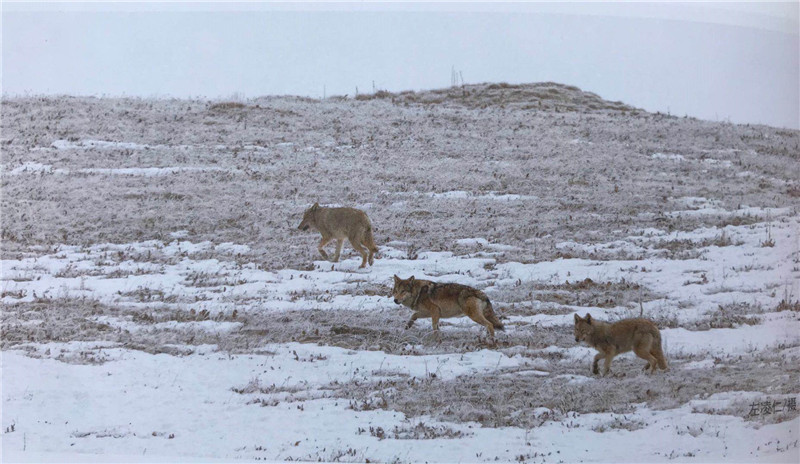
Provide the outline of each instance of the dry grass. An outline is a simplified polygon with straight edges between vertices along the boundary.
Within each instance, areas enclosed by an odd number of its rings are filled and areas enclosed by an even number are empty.
[[[329,99],[321,101],[289,97],[257,99],[246,103],[187,100],[93,99],[68,97],[3,99],[4,163],[9,169],[30,161],[70,170],[72,174],[2,175],[2,257],[18,256],[36,245],[122,243],[150,240],[171,241],[170,233],[186,229],[185,241],[237,242],[253,248],[249,257],[268,269],[306,266],[315,253],[313,239],[294,230],[302,210],[317,200],[365,207],[372,220],[378,243],[411,239],[416,250],[447,250],[460,237],[483,237],[520,248],[499,260],[535,262],[564,256],[552,246],[565,239],[587,244],[625,238],[633,228],[653,227],[668,230],[687,230],[760,219],[728,215],[669,218],[651,214],[663,210],[667,197],[702,196],[725,190],[720,206],[734,211],[739,204],[770,206],[800,205],[783,185],[800,175],[797,161],[783,154],[785,147],[795,147],[800,137],[794,130],[780,135],[772,128],[737,126],[654,115],[639,111],[603,108],[620,106],[571,87],[545,83],[525,86],[481,85],[454,90],[409,92],[363,101]],[[761,188],[746,180],[729,181],[734,170],[704,174],[689,163],[721,148],[731,149],[733,166],[780,180]],[[401,197],[388,192],[443,192],[453,190],[508,192],[537,198],[523,201],[477,200],[466,198]],[[210,167],[210,171],[182,171],[160,176],[77,174],[76,169],[153,167]],[[149,146],[145,149],[121,147],[56,150],[50,145],[56,140],[121,140]],[[667,163],[649,157],[654,152],[684,153],[687,162]],[[541,237],[541,244],[531,248],[528,239]],[[454,161],[468,170],[450,169]]]
[[[756,215],[715,214],[668,217],[669,198],[708,197],[723,191],[718,206],[733,212],[742,204],[770,207],[800,206],[795,181],[800,175],[796,152],[800,133],[759,126],[739,126],[652,114],[565,85],[545,83],[531,85],[485,84],[422,92],[378,93],[351,99],[263,98],[246,102],[73,98],[4,98],[1,124],[3,149],[1,257],[18,259],[52,253],[53,246],[176,240],[172,234],[184,230],[181,240],[213,243],[209,249],[170,255],[157,249],[109,251],[97,257],[97,264],[131,262],[136,266],[105,277],[121,278],[146,274],[186,259],[228,260],[236,264],[225,273],[196,272],[184,275],[187,286],[208,290],[245,283],[235,269],[253,262],[259,269],[310,269],[318,238],[295,230],[303,210],[315,201],[365,208],[372,220],[378,245],[401,239],[410,260],[422,250],[453,251],[459,238],[480,237],[517,248],[497,255],[497,262],[539,262],[564,257],[642,260],[650,253],[674,259],[702,258],[701,247],[738,245],[725,233],[703,240],[652,240],[642,244],[646,251],[567,252],[556,247],[560,242],[610,243],[652,228],[669,231],[754,224],[765,219]],[[596,427],[598,432],[644,426],[623,416],[641,402],[655,408],[674,408],[713,393],[742,390],[789,394],[797,391],[797,361],[760,351],[734,359],[715,359],[713,369],[682,369],[683,364],[710,356],[677,354],[669,361],[673,370],[650,377],[639,373],[644,362],[628,355],[614,361],[619,377],[588,380],[589,363],[569,359],[562,350],[575,346],[571,326],[542,327],[525,321],[525,316],[571,313],[573,307],[633,307],[662,297],[633,281],[526,282],[492,289],[490,296],[511,320],[494,348],[503,354],[521,356],[549,373],[541,376],[514,369],[447,380],[392,375],[373,383],[330,385],[318,392],[255,383],[234,388],[262,407],[320,397],[342,398],[354,409],[394,409],[414,418],[429,415],[439,420],[531,428],[549,420],[568,420],[568,413],[609,412],[623,415]],[[263,353],[264,344],[298,342],[410,356],[477,351],[487,347],[483,329],[467,320],[444,320],[441,340],[434,337],[427,319],[404,331],[408,309],[263,312],[258,296],[220,301],[243,305],[241,311],[215,312],[159,289],[135,288],[120,296],[124,303],[107,305],[91,299],[61,298],[3,304],[1,349],[61,341],[107,341],[132,349],[182,356],[193,352],[193,346],[211,344],[228,353]],[[742,303],[715,307],[690,324],[673,313],[653,314],[659,326],[704,330],[759,323],[763,308]],[[459,430],[422,423],[420,418],[401,428],[363,430],[376,438],[458,438]],[[80,168],[201,167],[216,169],[153,176],[76,173]],[[51,143],[60,140],[120,140],[149,146],[56,150]],[[456,189],[479,195],[495,192],[526,195],[524,200],[427,196]],[[368,456],[350,448],[292,458],[364,461]],[[31,161],[73,172],[11,175],[4,172]],[[62,361],[88,364],[105,362],[101,349],[64,353]],[[363,284],[348,292],[354,295],[389,295],[386,285]],[[703,172],[698,163],[710,153],[733,164]],[[220,251],[212,246],[226,241],[251,247],[244,253]],[[14,280],[34,280],[40,272],[14,271],[2,276]],[[800,312],[800,303],[787,296],[775,310]],[[682,163],[650,158],[656,152],[683,154]],[[76,278],[86,274],[74,267],[64,267],[58,276]],[[296,293],[293,299],[333,298],[333,294]],[[708,282],[701,272],[687,277],[687,284]],[[3,298],[25,299],[24,292],[3,291]],[[216,322],[230,329],[220,333],[203,328]],[[745,169],[757,177],[735,177]],[[739,413],[738,406],[720,413]]]
[[[246,108],[246,104],[239,102],[234,102],[221,102],[212,104],[208,107],[210,111],[220,111],[237,110],[241,110]]]
[[[786,299],[782,299],[776,307],[776,311],[789,311],[800,312],[800,300],[793,301]]]
[[[547,420],[567,420],[570,412],[585,413],[608,412],[624,414],[634,411],[634,404],[644,403],[655,409],[671,409],[682,405],[693,399],[728,391],[770,391],[776,394],[790,394],[795,392],[796,385],[793,379],[800,371],[792,361],[774,355],[764,368],[764,359],[757,357],[726,360],[731,363],[712,369],[680,369],[679,365],[673,365],[671,371],[650,376],[639,372],[640,363],[624,359],[615,370],[621,372],[617,376],[579,383],[570,383],[574,375],[588,375],[588,368],[580,369],[562,364],[555,365],[549,376],[534,376],[512,370],[508,372],[485,375],[467,375],[446,382],[435,378],[417,378],[383,381],[379,385],[343,385],[339,391],[347,398],[358,399],[354,406],[358,409],[384,408],[401,411],[411,417],[430,415],[438,420],[452,422],[478,422],[487,427],[537,427]],[[620,422],[617,428],[638,429],[644,424]],[[553,412],[543,416],[536,408],[549,408]],[[606,424],[605,428],[614,428],[613,424]],[[797,417],[795,412],[786,418]]]
[[[642,302],[647,302],[660,298],[655,293],[637,283],[623,280],[612,282],[595,282],[590,279],[579,281],[567,281],[557,284],[542,282],[521,281],[510,287],[497,287],[492,289],[492,297],[507,303],[539,302],[552,303],[559,305],[564,305],[608,308]],[[538,306],[535,311],[532,306],[515,306],[516,310],[508,314],[526,315],[531,309],[539,314]],[[550,311],[559,313],[557,308]],[[526,313],[525,308],[531,308]]]

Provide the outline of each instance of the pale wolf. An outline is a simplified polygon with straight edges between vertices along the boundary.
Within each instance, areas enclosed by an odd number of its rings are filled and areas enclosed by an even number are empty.
[[[304,231],[312,227],[321,233],[322,237],[318,246],[318,250],[325,260],[329,259],[323,248],[333,239],[337,239],[336,251],[332,261],[338,263],[344,239],[347,239],[355,251],[361,255],[362,261],[360,268],[364,268],[368,261],[371,266],[374,261],[374,255],[378,250],[374,241],[371,224],[366,214],[360,210],[346,207],[336,208],[321,207],[317,202],[304,213],[303,220],[297,228]]]
[[[608,374],[613,358],[618,354],[633,350],[636,355],[649,362],[644,369],[652,374],[658,368],[667,370],[667,365],[662,348],[660,331],[652,321],[645,319],[627,319],[612,323],[595,320],[588,312],[584,319],[575,313],[574,333],[576,342],[584,341],[600,352],[595,356],[592,366],[592,373],[598,374],[598,363],[601,358],[605,358],[603,375]]]
[[[417,279],[413,276],[404,280],[395,275],[392,295],[394,302],[411,308],[414,312],[405,328],[410,328],[416,319],[432,317],[433,330],[438,333],[439,327],[439,319],[465,315],[474,321],[486,327],[491,337],[494,337],[494,330],[504,330],[503,324],[499,321],[494,312],[490,300],[482,291],[463,285],[452,283],[437,283],[427,280]]]

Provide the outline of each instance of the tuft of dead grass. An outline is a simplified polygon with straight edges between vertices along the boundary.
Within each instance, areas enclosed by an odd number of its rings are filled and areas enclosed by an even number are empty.
[[[208,109],[211,111],[218,111],[239,110],[243,109],[247,107],[244,103],[232,101],[226,101],[224,102],[220,102],[209,105]]]
[[[785,299],[782,299],[776,307],[776,311],[780,312],[781,311],[789,311],[800,312],[800,300],[795,300],[793,301]]]
[[[589,278],[578,281],[567,281],[556,284],[545,282],[524,282],[520,281],[511,286],[493,287],[492,296],[505,303],[537,302],[561,305],[596,307],[608,308],[655,300],[661,297],[640,284],[622,279],[616,281],[596,282]],[[523,307],[515,310],[512,314],[526,314],[530,312],[538,313],[539,305],[535,305],[536,309],[525,311]],[[559,309],[550,309],[558,313]]]

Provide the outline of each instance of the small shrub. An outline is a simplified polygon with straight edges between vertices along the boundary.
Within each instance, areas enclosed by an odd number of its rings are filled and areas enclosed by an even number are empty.
[[[782,299],[776,308],[777,312],[785,311],[789,311],[800,312],[800,300],[791,301],[786,299]]]

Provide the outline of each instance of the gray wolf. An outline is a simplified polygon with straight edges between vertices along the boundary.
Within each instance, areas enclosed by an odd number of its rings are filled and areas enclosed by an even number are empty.
[[[468,286],[454,283],[438,283],[427,280],[417,279],[413,276],[404,280],[395,275],[392,296],[395,302],[411,308],[414,312],[405,328],[410,328],[418,318],[431,318],[434,332],[439,333],[439,319],[465,315],[486,328],[493,339],[495,329],[503,331],[504,327],[495,314],[489,298],[481,291]]]
[[[596,320],[587,313],[584,319],[575,313],[574,333],[576,342],[584,342],[598,350],[592,365],[592,373],[598,375],[598,363],[601,358],[605,359],[603,376],[609,373],[612,360],[617,354],[633,351],[639,357],[649,362],[643,370],[653,373],[658,368],[667,370],[667,364],[662,348],[660,332],[656,325],[650,320],[639,318],[622,320],[614,323],[610,323]]]
[[[361,255],[362,261],[360,268],[365,268],[368,261],[371,266],[378,249],[374,241],[371,223],[365,212],[357,209],[344,207],[338,208],[321,207],[317,202],[304,213],[303,220],[297,228],[304,231],[313,228],[320,232],[322,236],[318,246],[318,250],[324,259],[329,260],[328,255],[323,248],[333,239],[337,241],[335,254],[331,260],[338,263],[344,240],[348,240],[353,249]]]

